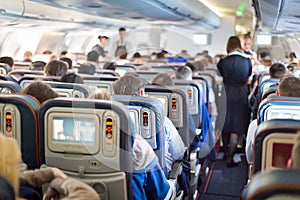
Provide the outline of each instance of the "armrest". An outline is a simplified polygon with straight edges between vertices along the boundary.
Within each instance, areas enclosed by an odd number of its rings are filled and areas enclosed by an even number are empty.
[[[182,163],[178,161],[176,161],[173,165],[171,170],[169,174],[169,179],[177,179],[177,178],[182,172]]]

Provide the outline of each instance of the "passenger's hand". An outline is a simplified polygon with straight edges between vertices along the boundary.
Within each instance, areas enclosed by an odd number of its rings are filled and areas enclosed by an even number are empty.
[[[54,168],[51,168],[52,171],[55,179],[56,178],[66,179],[68,176],[61,171],[60,169],[56,168],[52,167]]]

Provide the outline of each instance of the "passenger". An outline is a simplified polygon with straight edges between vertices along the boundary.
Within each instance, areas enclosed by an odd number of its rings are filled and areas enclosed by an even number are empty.
[[[32,199],[32,195],[37,195],[36,197],[37,199],[38,195],[32,188],[39,188],[46,183],[50,183],[50,186],[45,194],[43,199],[48,200],[55,198],[66,199],[95,199],[95,200],[99,199],[98,194],[91,188],[85,184],[77,180],[70,178],[57,168],[48,168],[19,172],[19,164],[21,160],[21,156],[16,142],[14,139],[10,138],[0,135],[0,146],[1,150],[0,159],[1,163],[0,168],[0,174],[8,180],[12,184],[17,200],[19,197],[27,199]]]
[[[103,69],[110,70],[111,70],[115,71],[116,67],[114,62],[108,62],[104,64]]]
[[[96,70],[95,66],[91,64],[85,63],[87,64],[84,64],[80,65],[79,70],[78,68],[78,73],[83,74],[85,74],[94,75],[94,74]]]
[[[130,62],[129,61],[128,59],[127,61],[127,55],[128,55],[127,51],[123,49],[119,49],[116,57],[115,62],[117,65],[124,65]]]
[[[283,96],[296,97],[300,97],[300,79],[296,77],[285,77],[287,78],[283,78],[280,82],[277,90],[276,93],[277,96]],[[257,119],[251,122],[248,129],[246,145],[245,150],[248,163],[252,163],[252,154],[254,141],[256,129],[257,129]]]
[[[283,64],[278,63],[274,63],[269,69],[270,79],[277,79],[279,83],[279,81],[282,77],[283,78],[286,73],[286,69]],[[259,104],[261,100],[259,97],[260,94],[258,94],[258,87],[257,85],[253,92],[251,96],[250,97],[250,106],[252,113],[252,120],[256,119],[257,117],[257,115]]]
[[[241,35],[240,39],[241,43],[241,46],[244,53],[250,57],[253,63],[253,65],[259,64],[258,63],[257,58],[257,54],[255,52],[251,50],[252,44],[252,40],[250,34],[250,32],[247,33],[242,35]]]
[[[222,132],[222,138],[224,146],[224,158],[226,161],[227,167],[233,167],[237,166],[233,159],[238,141],[239,136],[242,137],[246,134],[249,121],[248,93],[247,82],[249,77],[252,73],[252,65],[250,59],[245,56],[242,52],[241,43],[238,37],[234,36],[231,36],[228,41],[227,46],[227,51],[228,55],[220,60],[217,66],[222,77],[225,88],[227,104],[226,107],[226,114],[224,126]],[[228,152],[228,143],[230,143],[230,148]]]
[[[66,57],[60,57],[60,59],[58,60],[66,62],[68,65],[68,69],[73,69],[73,67],[72,60],[70,58]]]
[[[295,52],[290,52],[289,57],[289,63],[297,63],[298,65],[299,61],[300,60],[298,60]]]
[[[171,194],[171,190],[169,185],[164,174],[159,165],[158,160],[153,150],[147,141],[146,141],[138,135],[134,137],[133,152],[133,166],[134,170],[133,175],[133,186],[134,190],[133,193],[134,199],[167,199]],[[90,98],[98,99],[103,100],[111,100],[110,94],[106,92],[100,92],[102,93],[97,93],[89,97]],[[119,90],[114,92],[119,92],[123,94],[127,87],[129,90],[139,89],[139,87],[135,88],[131,86],[129,89],[127,84],[124,89],[122,86],[117,84],[113,87]],[[139,93],[132,91],[125,94]],[[131,75],[124,75],[125,78]],[[143,166],[140,165],[143,163]]]
[[[172,165],[176,160],[180,160],[183,156],[185,152],[184,145],[176,129],[171,121],[171,120],[166,117],[165,116],[164,124],[165,134],[166,132],[165,141],[165,148],[166,152],[165,152],[167,168],[168,172],[171,170]],[[127,74],[115,82],[113,86],[114,92],[115,94],[124,95],[139,96],[143,96],[145,95],[144,90],[144,82],[135,76],[130,74]]]
[[[141,54],[140,56],[140,53],[136,52],[136,54],[135,52],[132,58],[132,62],[135,64],[143,64],[144,63],[144,59],[143,61]]]
[[[33,55],[31,51],[28,51],[24,52],[23,58],[23,62],[32,62],[32,59]]]
[[[44,71],[44,67],[46,66],[46,63],[42,61],[34,61],[36,62],[32,62],[29,66],[29,70],[40,71]]]
[[[34,81],[24,88],[21,92],[21,94],[28,95],[32,96],[37,99],[40,103],[41,104],[47,100],[50,99],[58,97],[58,94],[52,90],[52,88],[44,83],[40,81]]]
[[[121,55],[124,53],[119,54],[121,53],[119,51],[123,50],[121,51],[123,52],[127,52],[131,50],[131,45],[129,41],[127,41],[125,37],[126,37],[126,29],[122,27],[119,30],[119,40],[115,42],[114,47],[113,45],[113,49],[115,52],[115,57],[117,57]]]
[[[78,75],[74,73],[68,73],[70,74],[65,74],[65,75],[61,77],[60,82],[71,83],[75,83],[82,84],[84,83],[82,78]]]
[[[169,86],[174,86],[174,82],[170,76],[168,74],[164,73],[160,73],[156,75],[152,81],[152,85],[156,85]]]
[[[105,48],[108,46],[109,42],[109,37],[105,36],[103,36],[99,35],[98,38],[99,39],[99,43],[92,47],[92,51],[96,51],[99,55],[103,57],[103,58],[106,57],[107,51],[105,51]]]
[[[0,56],[0,63],[3,63],[8,64],[12,69],[14,66],[14,59],[11,57],[6,56],[2,56],[1,58]]]
[[[68,67],[66,62],[55,60],[51,60],[53,61],[48,62],[45,67],[44,70],[44,75],[47,76],[60,76],[60,77],[66,74],[67,72]]]
[[[0,189],[1,187],[0,194],[0,200],[15,200],[15,194],[14,189],[11,184],[6,178],[1,175],[0,178]]]
[[[181,50],[181,52],[176,56],[180,57],[187,58],[187,59],[192,57],[188,54],[187,50],[183,49],[185,50]]]

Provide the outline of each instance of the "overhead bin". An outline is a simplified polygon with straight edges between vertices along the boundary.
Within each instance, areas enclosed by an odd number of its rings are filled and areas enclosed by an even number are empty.
[[[25,7],[22,0],[11,0],[9,1],[5,1],[5,5],[3,2],[0,6],[0,25],[10,25],[14,24],[23,13],[25,9]]]

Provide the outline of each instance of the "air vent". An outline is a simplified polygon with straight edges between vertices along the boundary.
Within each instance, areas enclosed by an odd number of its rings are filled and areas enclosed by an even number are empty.
[[[135,20],[142,19],[146,19],[144,17],[140,16],[134,16],[129,18],[133,19],[137,19]]]
[[[127,13],[123,12],[115,12],[112,14],[119,15],[125,15]]]
[[[92,3],[87,5],[86,6],[86,7],[91,8],[100,8],[104,6],[101,4],[96,3]]]

